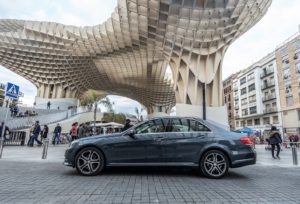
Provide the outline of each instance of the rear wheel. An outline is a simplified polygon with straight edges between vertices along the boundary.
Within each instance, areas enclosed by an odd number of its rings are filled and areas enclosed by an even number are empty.
[[[77,154],[75,161],[76,161],[76,168],[79,173],[86,176],[93,176],[99,174],[102,170],[103,172],[105,162],[104,159],[104,157],[101,151],[100,151],[96,148],[92,147],[88,147],[83,149]]]
[[[221,178],[227,174],[229,166],[229,164],[227,156],[221,151],[217,150],[211,150],[207,152],[202,156],[202,157],[199,164],[201,173],[205,176],[209,178],[212,178],[217,179]]]

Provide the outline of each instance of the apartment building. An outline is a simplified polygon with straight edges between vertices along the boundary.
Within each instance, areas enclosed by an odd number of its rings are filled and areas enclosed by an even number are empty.
[[[3,107],[5,99],[5,87],[6,85],[2,83],[0,83],[0,107]]]
[[[300,30],[298,33],[287,40],[282,44],[277,47],[276,51],[276,59],[278,70],[278,78],[279,84],[280,100],[282,112],[284,132],[288,135],[295,134],[300,134],[300,72]]]
[[[227,107],[228,117],[228,118],[230,129],[235,129],[235,125],[234,110],[234,103],[233,86],[233,81],[237,76],[237,74],[233,74],[223,81],[223,87],[224,101]]]
[[[234,96],[235,104],[234,102],[235,125],[236,129],[240,129],[244,127],[248,127],[258,131],[262,134],[268,134],[271,125],[275,125],[282,133],[282,128],[280,112],[279,90],[275,88],[278,87],[277,71],[275,53],[270,53],[270,54],[239,73],[233,82]]]

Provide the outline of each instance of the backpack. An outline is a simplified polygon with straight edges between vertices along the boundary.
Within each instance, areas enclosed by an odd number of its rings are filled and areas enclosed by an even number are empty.
[[[298,135],[295,135],[294,137],[294,141],[297,142],[298,142],[299,138]]]

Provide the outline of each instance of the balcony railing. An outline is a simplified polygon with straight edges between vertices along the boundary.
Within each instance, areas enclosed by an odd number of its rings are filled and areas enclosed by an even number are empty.
[[[267,69],[267,70],[263,72],[260,76],[262,78],[263,78],[273,73],[274,73],[274,69]]]
[[[278,112],[277,108],[266,108],[268,109],[264,109],[263,112],[265,114]]]
[[[263,102],[271,100],[276,99],[276,94],[270,94],[265,96],[262,98],[262,100]]]
[[[268,82],[263,84],[261,88],[262,90],[275,86],[275,82],[273,81],[268,81]]]

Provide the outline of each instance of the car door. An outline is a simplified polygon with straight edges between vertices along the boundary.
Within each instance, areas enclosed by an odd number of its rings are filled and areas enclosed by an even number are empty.
[[[146,162],[147,156],[147,146],[152,139],[149,135],[145,134],[148,130],[148,129],[151,124],[148,120],[147,122],[143,123],[136,127],[133,127],[136,134],[135,134],[131,136],[125,133],[130,131],[131,129],[127,130],[123,135],[122,137],[116,138],[116,140],[110,144],[107,151],[108,151],[109,163],[114,164],[123,164],[138,163],[142,163]]]
[[[199,158],[197,158],[199,152],[204,145],[212,139],[212,133],[209,128],[208,128],[198,121],[193,119],[183,118],[175,118],[170,121],[167,129],[168,129],[166,133],[165,138],[161,143],[162,148],[164,149],[163,153],[163,157],[165,162],[171,162],[192,163],[196,162]]]

